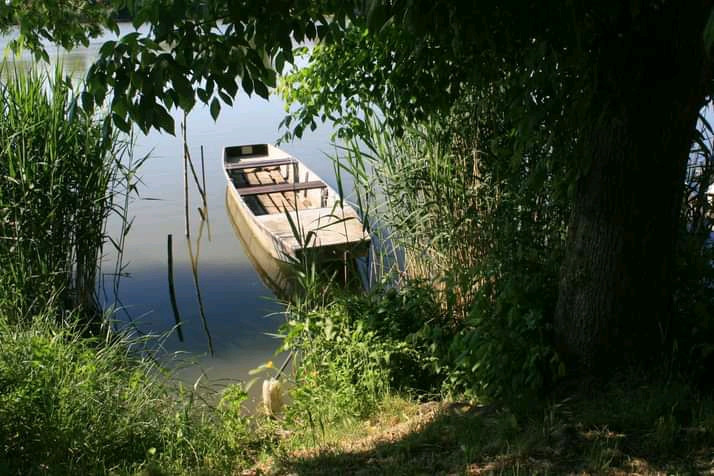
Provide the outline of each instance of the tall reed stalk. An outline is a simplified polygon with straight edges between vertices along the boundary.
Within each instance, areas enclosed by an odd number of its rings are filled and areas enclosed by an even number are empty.
[[[102,126],[102,122],[93,111],[86,112],[78,105],[78,94],[58,66],[53,74],[14,70],[0,87],[0,238],[0,283],[10,299],[4,299],[1,311],[14,321],[26,319],[46,308],[49,300],[58,309],[79,309],[90,316],[97,312],[95,287],[99,255],[104,239],[104,222],[111,210],[113,185],[119,177],[121,146]]]
[[[482,126],[478,115],[469,109],[471,103],[466,100],[445,117],[433,118],[406,127],[399,133],[377,119],[364,120],[359,139],[347,145],[339,162],[354,178],[360,209],[369,211],[373,232],[382,232],[381,252],[374,254],[378,259],[388,257],[381,269],[392,270],[396,267],[400,276],[433,281],[438,289],[443,291],[444,304],[459,317],[465,317],[474,298],[484,284],[493,282],[511,271],[520,272],[530,268],[553,267],[564,236],[566,208],[563,202],[563,180],[556,177],[562,166],[551,153],[533,148],[521,148],[505,123],[501,129]]]

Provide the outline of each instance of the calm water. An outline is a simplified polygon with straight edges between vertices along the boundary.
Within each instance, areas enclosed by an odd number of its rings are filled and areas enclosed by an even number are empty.
[[[249,370],[273,358],[279,342],[267,334],[275,332],[283,319],[279,314],[282,309],[269,288],[264,285],[237,237],[225,207],[225,180],[221,167],[221,151],[224,146],[248,143],[274,142],[281,134],[276,127],[285,114],[284,105],[278,96],[269,100],[241,95],[232,108],[223,107],[218,121],[214,122],[207,108],[200,104],[188,115],[187,137],[194,163],[200,168],[200,146],[204,147],[205,167],[211,237],[204,230],[199,249],[199,278],[208,329],[212,338],[214,355],[208,354],[207,337],[202,325],[192,275],[187,242],[184,237],[184,216],[182,156],[183,145],[180,138],[154,132],[136,137],[135,157],[150,153],[150,158],[140,171],[139,196],[131,202],[129,214],[135,220],[126,241],[124,262],[129,276],[120,279],[119,296],[126,312],[117,315],[124,323],[130,317],[142,333],[167,333],[174,324],[167,284],[167,234],[173,234],[174,275],[178,306],[183,323],[184,343],[174,333],[166,338],[165,347],[170,351],[186,351],[199,365],[184,371],[183,378],[190,382],[204,371],[210,379],[247,379]],[[322,127],[300,140],[280,147],[302,160],[329,183],[335,184],[333,166],[325,154],[331,152],[329,127]],[[66,70],[81,76],[91,64],[104,38],[69,53],[55,51],[53,62],[60,58]],[[201,203],[196,188],[192,186],[190,213],[194,248],[200,219],[197,210]],[[113,271],[114,257],[107,251],[104,268],[107,273]],[[117,234],[118,224],[115,219],[109,229]],[[177,129],[183,114],[175,111]],[[29,64],[30,58],[22,57],[18,60]],[[129,31],[132,27],[125,25],[122,30]],[[7,42],[6,38],[1,41],[3,49]],[[107,288],[110,302],[113,293]],[[107,277],[108,288],[112,279]]]

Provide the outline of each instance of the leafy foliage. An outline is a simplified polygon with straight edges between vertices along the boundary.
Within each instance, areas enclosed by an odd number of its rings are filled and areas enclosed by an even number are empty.
[[[399,133],[405,122],[424,118],[435,111],[446,111],[458,96],[459,88],[446,86],[459,81],[454,76],[458,68],[437,68],[441,56],[439,49],[425,46],[417,52],[406,53],[402,50],[414,40],[409,32],[388,25],[381,29],[378,35],[372,34],[367,27],[356,22],[330,42],[322,42],[309,49],[301,49],[300,54],[309,59],[306,66],[297,69],[282,79],[279,91],[288,104],[294,107],[281,123],[286,129],[285,140],[302,135],[303,131],[315,128],[317,120],[324,121],[328,120],[334,125],[337,138],[347,139],[366,133],[362,120],[380,117]],[[430,90],[439,83],[440,94],[430,94]],[[399,58],[400,53],[407,56]]]
[[[288,319],[283,328],[285,335],[283,349],[296,353],[295,377],[296,385],[291,392],[293,400],[287,410],[290,421],[302,429],[312,428],[313,433],[322,427],[367,416],[376,410],[385,397],[394,392],[422,396],[439,394],[444,373],[439,357],[445,353],[450,327],[436,302],[433,288],[425,283],[414,282],[413,285],[398,289],[387,287],[377,287],[364,294],[351,294],[330,285],[321,302],[309,300],[291,304],[288,308]],[[308,279],[302,285],[318,285],[322,282]]]
[[[19,34],[16,40],[11,41],[9,46],[16,51],[27,48],[37,56],[47,60],[46,44],[47,40],[69,50],[79,44],[88,46],[91,38],[99,37],[102,33],[102,28],[105,27],[114,32],[118,32],[118,28],[108,9],[100,2],[79,0],[50,0],[39,2],[28,2],[9,0],[0,4],[0,31],[6,33],[12,28],[17,28]]]

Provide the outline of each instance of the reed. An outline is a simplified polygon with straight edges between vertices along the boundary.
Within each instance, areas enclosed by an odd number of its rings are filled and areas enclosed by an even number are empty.
[[[112,208],[114,184],[121,178],[120,158],[125,146],[109,134],[93,111],[86,111],[78,105],[78,94],[58,66],[53,73],[22,72],[16,69],[6,76],[7,80],[0,87],[0,249],[1,285],[10,299],[2,300],[2,313],[16,322],[30,318],[44,308],[50,295],[59,309],[81,309],[84,314],[93,315],[97,313],[96,296],[96,281],[100,251],[105,240],[104,223]]]
[[[393,273],[397,278],[426,279],[433,282],[438,289],[452,291],[451,295],[444,294],[444,302],[456,316],[464,317],[476,286],[474,268],[480,264],[488,247],[480,228],[482,215],[487,204],[479,197],[478,148],[463,139],[458,141],[438,124],[426,122],[411,128],[401,135],[396,135],[384,124],[371,120],[365,122],[366,135],[346,146],[337,161],[354,179],[358,205],[368,215],[366,219],[371,225],[377,247],[372,254],[373,277]]]
[[[557,279],[568,208],[561,155],[519,142],[504,119],[487,129],[481,118],[460,111],[470,105],[468,100],[445,117],[424,120],[397,131],[375,118],[364,120],[363,134],[345,147],[337,162],[353,176],[362,210],[369,210],[374,249],[372,255],[372,277],[374,283],[406,289],[425,282],[434,290],[441,310],[423,322],[425,339],[435,338],[435,358],[446,376],[444,392],[470,392],[481,398],[510,394],[518,398],[532,391],[536,392],[561,369],[547,332],[557,296]],[[428,338],[434,328],[440,331]]]

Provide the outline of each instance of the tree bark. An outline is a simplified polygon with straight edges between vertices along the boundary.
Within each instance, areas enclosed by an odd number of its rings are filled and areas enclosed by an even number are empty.
[[[686,163],[696,128],[698,113],[705,101],[707,88],[712,80],[710,67],[702,36],[709,9],[708,2],[662,3],[635,15],[629,10],[601,31],[593,43],[587,102],[581,122],[582,156],[564,261],[561,271],[554,326],[557,349],[573,371],[600,374],[607,373],[615,366],[642,361],[662,349],[671,315],[671,307],[675,245]]]

